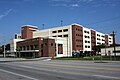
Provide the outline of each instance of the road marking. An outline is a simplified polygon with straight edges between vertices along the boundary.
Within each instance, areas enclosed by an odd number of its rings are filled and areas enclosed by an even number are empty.
[[[104,78],[115,79],[119,79],[120,80],[120,77],[116,77],[110,76],[98,75],[92,75],[92,76]]]
[[[0,71],[4,72],[15,75],[27,78],[33,80],[40,80],[35,78],[34,78],[20,74],[9,71],[2,69],[0,69]]]

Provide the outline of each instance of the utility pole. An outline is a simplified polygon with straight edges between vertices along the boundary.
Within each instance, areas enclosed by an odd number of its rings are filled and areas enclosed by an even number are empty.
[[[42,24],[43,28],[44,30],[44,24]]]
[[[5,48],[5,43],[4,46],[4,59],[6,57]]]
[[[116,60],[116,48],[115,45],[116,47],[115,38],[115,32],[113,30],[113,41],[114,53],[114,60]]]
[[[3,51],[4,55],[3,53],[4,59],[6,57],[6,53],[5,51],[6,45],[5,44],[6,40],[5,42],[5,36],[3,40],[4,40],[4,53]]]
[[[61,20],[61,26],[63,26],[63,20]]]

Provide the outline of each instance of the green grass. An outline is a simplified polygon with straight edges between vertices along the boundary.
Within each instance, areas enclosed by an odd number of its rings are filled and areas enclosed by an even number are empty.
[[[108,56],[102,56],[102,59],[101,56],[93,56],[91,57],[80,57],[76,58],[72,57],[64,57],[54,59],[56,60],[85,60],[89,61],[96,60],[102,60],[100,59],[105,60],[109,60],[107,61],[112,60],[114,60],[114,56],[111,57],[111,58]],[[120,61],[120,56],[117,56],[116,59],[116,61]]]

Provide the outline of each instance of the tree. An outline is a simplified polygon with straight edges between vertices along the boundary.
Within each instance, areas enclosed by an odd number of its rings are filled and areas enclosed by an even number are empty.
[[[105,48],[105,44],[100,44],[102,45],[95,45],[92,49],[96,52],[98,53],[101,52],[101,48]]]
[[[0,54],[3,54],[3,49],[1,45],[0,50]]]

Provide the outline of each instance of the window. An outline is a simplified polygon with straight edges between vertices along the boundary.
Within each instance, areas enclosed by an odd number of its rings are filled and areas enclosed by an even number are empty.
[[[34,49],[38,49],[38,45],[34,45]]]
[[[58,35],[58,37],[62,37],[62,35]]]
[[[67,29],[62,30],[65,32],[66,32],[69,30]]]
[[[87,43],[86,39],[85,42],[86,43]]]
[[[100,37],[100,35],[98,34],[96,35]]]
[[[68,37],[67,33],[65,36],[64,34],[64,37]]]
[[[87,48],[87,46],[84,47]]]
[[[87,47],[90,48],[90,46]]]
[[[57,33],[57,31],[52,31],[52,33]]]
[[[62,32],[62,30],[58,30],[58,34],[60,32]]]
[[[105,36],[104,35],[100,36],[104,38]]]
[[[51,46],[53,46],[53,43],[51,43]]]
[[[98,42],[97,42],[97,44],[102,44]]]
[[[55,37],[57,36],[53,36],[51,37]]]
[[[90,41],[87,42],[90,43]]]
[[[41,48],[43,48],[43,44],[41,44]]]
[[[80,27],[79,29],[78,27],[78,31],[81,31]]]
[[[109,42],[111,42],[110,40]]]
[[[83,31],[86,33],[87,33],[87,31]]]
[[[87,38],[87,36],[84,37]]]
[[[90,38],[90,37],[85,35],[85,38]]]
[[[33,45],[30,45],[31,50],[33,50]]]
[[[105,41],[103,38],[102,41]]]
[[[89,34],[89,31],[84,31],[84,32]]]
[[[83,37],[83,35],[79,35],[82,37]]]
[[[89,34],[89,31],[86,32]]]

